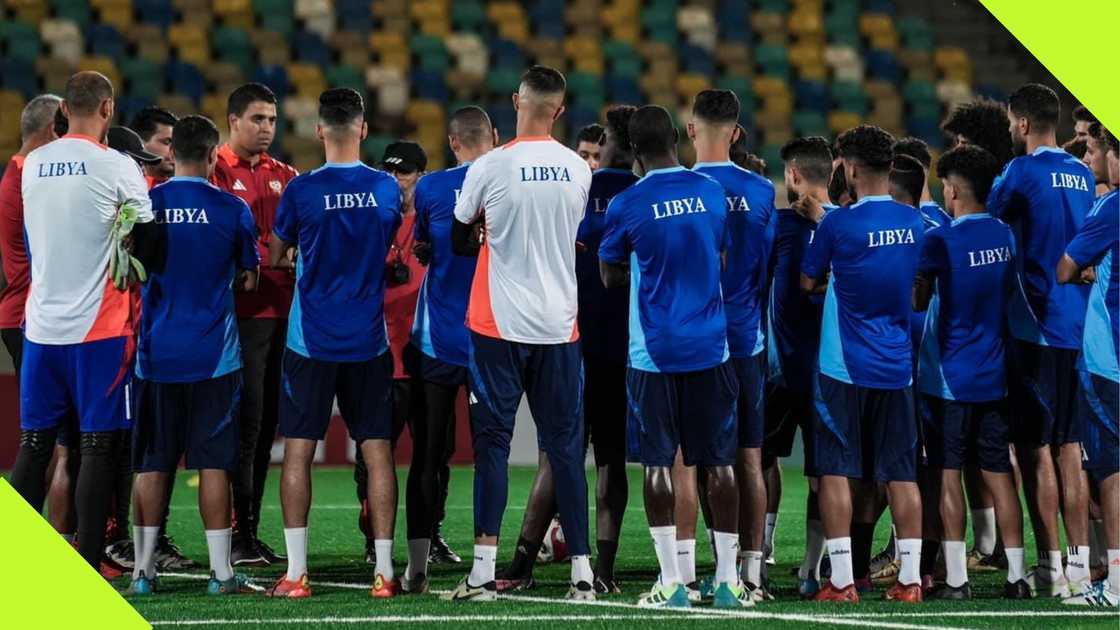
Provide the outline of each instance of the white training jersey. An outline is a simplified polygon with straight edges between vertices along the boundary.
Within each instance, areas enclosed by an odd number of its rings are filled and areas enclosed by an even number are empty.
[[[120,207],[127,202],[138,210],[138,223],[154,220],[146,183],[140,168],[129,156],[111,149],[91,137],[69,134],[32,152],[26,158],[21,182],[24,205],[24,218],[31,279],[25,314],[26,338],[36,344],[65,345],[130,335],[132,331],[129,292],[116,289],[108,273],[111,254],[114,250],[111,231]]]
[[[577,228],[583,218],[591,179],[591,168],[574,152],[548,136],[521,137],[482,156],[469,166],[454,213],[460,223],[471,223],[484,214],[486,233],[472,284],[467,316],[467,327],[478,334],[527,344],[558,344],[578,340],[575,247]]]

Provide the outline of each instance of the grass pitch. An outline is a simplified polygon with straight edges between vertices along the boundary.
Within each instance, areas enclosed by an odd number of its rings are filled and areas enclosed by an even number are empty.
[[[867,594],[859,605],[843,606],[798,601],[790,567],[798,565],[802,554],[806,484],[799,469],[785,469],[783,499],[776,535],[776,565],[769,570],[778,599],[743,611],[719,611],[705,606],[682,612],[638,609],[635,602],[657,576],[657,564],[642,508],[640,469],[630,468],[630,502],[621,539],[616,570],[624,592],[592,603],[563,602],[569,575],[568,563],[537,566],[537,589],[491,603],[456,603],[440,601],[438,595],[406,596],[386,601],[367,597],[373,569],[364,563],[364,540],[356,525],[358,509],[350,468],[315,469],[309,539],[309,562],[314,596],[307,600],[273,600],[257,595],[216,598],[206,596],[203,569],[196,574],[164,574],[160,593],[148,598],[129,598],[130,603],[157,628],[174,626],[300,628],[377,626],[387,624],[419,628],[458,624],[464,627],[566,628],[667,627],[710,628],[751,625],[774,628],[803,625],[922,629],[1066,627],[1117,629],[1120,613],[1067,607],[1048,599],[1015,604],[998,599],[1003,577],[1002,572],[970,575],[975,600],[965,603],[930,603],[914,606],[881,601],[882,590]],[[472,468],[453,468],[444,532],[453,549],[465,557],[464,564],[431,567],[431,588],[436,591],[450,590],[468,570],[473,541]],[[170,531],[187,555],[206,565],[207,556],[197,507],[197,490],[190,485],[191,474],[179,474],[173,497]],[[509,504],[503,524],[499,568],[510,559],[534,470],[514,467],[510,472]],[[271,470],[259,534],[279,552],[284,548],[277,486],[278,468]],[[697,538],[698,575],[710,575],[714,564],[701,523]],[[396,571],[403,572],[407,559],[402,499],[397,519]],[[249,570],[259,586],[268,586],[284,569]],[[877,533],[876,551],[890,533],[885,517]],[[123,591],[129,581],[124,576],[113,583]],[[398,472],[403,489],[406,469]],[[1034,545],[1028,534],[1028,555]],[[593,489],[593,471],[589,471],[589,483]]]

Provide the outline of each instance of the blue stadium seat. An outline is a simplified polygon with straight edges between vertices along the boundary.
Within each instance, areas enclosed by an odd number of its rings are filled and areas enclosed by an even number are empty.
[[[283,66],[271,65],[262,65],[257,67],[252,77],[251,81],[262,83],[269,87],[280,99],[287,95],[289,91],[290,83],[286,70]]]
[[[123,121],[130,121],[134,115],[144,108],[155,104],[151,99],[144,97],[135,97],[129,96],[116,99],[116,110],[118,113],[118,118]]]
[[[526,62],[525,56],[520,46],[516,43],[512,41],[499,38],[495,38],[489,42],[489,49],[491,56],[491,60],[496,67],[511,68],[516,68],[519,72],[524,69]]]
[[[166,69],[167,76],[174,92],[191,99],[196,105],[200,104],[206,88],[205,79],[197,67],[189,63],[178,61],[172,61],[167,64]]]
[[[939,149],[945,147],[945,138],[943,133],[940,128],[940,122],[938,118],[932,118],[914,117],[912,116],[907,118],[906,124],[909,134],[919,138],[923,140],[933,148]]]
[[[369,0],[335,0],[335,9],[337,13],[339,27],[343,30],[359,32],[366,32],[370,30],[372,25],[372,19]]]
[[[698,46],[687,43],[682,43],[679,48],[679,56],[683,61],[683,71],[686,72],[706,75],[711,76],[716,73],[716,62],[712,55],[706,50]]]
[[[634,79],[628,77],[608,75],[604,78],[608,100],[613,103],[638,104],[644,101],[640,87]]]
[[[873,77],[896,83],[902,80],[902,70],[895,57],[891,52],[885,50],[871,49],[866,52],[865,57],[866,68],[869,74]]]
[[[567,118],[567,129],[572,139],[574,139],[576,133],[581,128],[587,125],[599,122],[598,110],[592,108],[584,107],[578,105],[574,105],[567,110],[565,115]]]
[[[176,11],[169,0],[133,0],[133,7],[139,18],[139,21],[144,23],[158,26],[164,29],[168,28],[174,21]]]
[[[485,108],[487,112],[490,116],[494,125],[498,129],[502,142],[510,141],[516,134],[516,113],[509,99],[505,98],[491,101]]]
[[[797,108],[801,110],[810,110],[824,114],[830,111],[830,98],[827,84],[820,81],[812,81],[798,80],[793,83],[793,92]]]
[[[34,65],[16,59],[4,58],[0,63],[0,84],[3,88],[20,92],[27,99],[32,98],[39,93],[39,80]]]
[[[123,59],[126,53],[126,42],[115,28],[109,25],[95,23],[88,27],[85,34],[86,39],[89,43],[93,54],[109,57],[117,61]]]
[[[450,98],[447,86],[445,80],[445,75],[441,72],[427,71],[420,69],[412,70],[411,77],[411,81],[415,97],[440,102],[445,102]]]
[[[321,66],[328,66],[331,62],[331,52],[326,44],[318,34],[300,29],[294,34],[292,46],[296,59]]]

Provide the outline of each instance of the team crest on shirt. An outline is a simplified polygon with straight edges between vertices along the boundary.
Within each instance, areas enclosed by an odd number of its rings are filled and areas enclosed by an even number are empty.
[[[272,192],[277,195],[280,195],[282,191],[282,185],[280,181],[275,179],[269,181],[269,186]]]

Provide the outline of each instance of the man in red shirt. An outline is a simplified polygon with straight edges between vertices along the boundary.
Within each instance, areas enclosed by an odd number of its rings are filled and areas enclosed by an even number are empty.
[[[260,540],[257,535],[261,500],[276,430],[281,360],[285,344],[288,316],[294,288],[294,277],[291,270],[262,265],[256,291],[235,294],[242,353],[244,387],[241,400],[239,469],[233,476],[235,522],[231,558],[234,566],[265,566],[286,561]],[[237,195],[249,205],[259,233],[258,247],[262,260],[267,260],[276,209],[284,188],[298,174],[294,168],[270,157],[266,152],[274,140],[277,116],[277,99],[268,86],[250,82],[235,89],[228,98],[227,117],[230,131],[228,143],[220,147],[212,181],[219,188]]]
[[[149,185],[149,189],[165,181],[174,175],[175,162],[170,150],[173,127],[178,120],[176,116],[166,109],[154,105],[141,109],[133,118],[129,127],[139,135],[145,151],[162,158],[160,162],[144,166],[145,177]]]
[[[20,119],[22,146],[11,158],[0,181],[0,248],[5,286],[0,292],[0,336],[12,360],[18,377],[20,370],[23,336],[21,326],[30,281],[28,261],[23,232],[23,206],[21,188],[22,165],[27,154],[57,138],[54,132],[54,118],[62,99],[54,95],[46,94],[34,98],[25,106]]]

